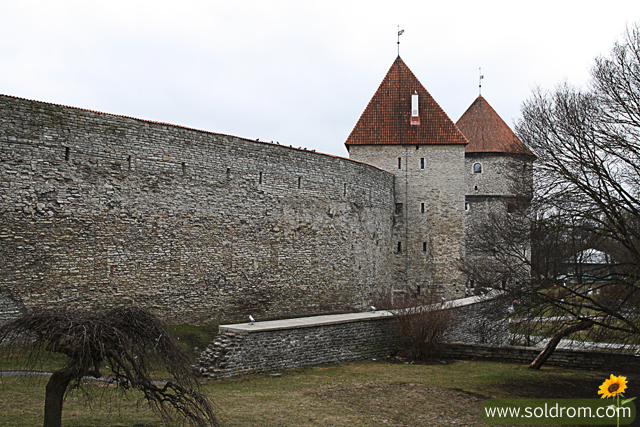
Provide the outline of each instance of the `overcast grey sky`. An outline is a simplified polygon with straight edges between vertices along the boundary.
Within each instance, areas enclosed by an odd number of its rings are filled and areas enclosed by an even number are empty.
[[[484,75],[482,94],[510,126],[519,115],[519,107],[536,85],[551,88],[563,79],[584,86],[594,57],[607,52],[628,25],[640,20],[640,0],[576,1],[394,1],[228,1],[56,1],[0,0],[0,93],[185,126],[312,149],[348,157],[343,144],[397,55],[397,26],[406,31],[401,37],[400,56],[453,121],[457,120],[478,95],[478,68]]]

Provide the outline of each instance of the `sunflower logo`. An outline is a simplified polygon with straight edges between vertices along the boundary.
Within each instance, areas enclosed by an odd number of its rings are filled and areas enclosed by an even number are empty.
[[[619,413],[620,407],[634,400],[635,397],[621,401],[620,400],[627,387],[627,379],[623,376],[615,376],[611,374],[609,379],[605,380],[603,384],[599,388],[598,394],[602,394],[601,399],[612,397],[617,404],[608,406],[616,410],[617,420],[617,426],[620,426],[620,420]]]
[[[600,387],[598,394],[602,394],[601,399],[617,396],[615,395],[619,394],[623,394],[625,392],[627,385],[626,377],[622,376],[615,376],[611,374],[610,378],[604,381],[604,382]]]

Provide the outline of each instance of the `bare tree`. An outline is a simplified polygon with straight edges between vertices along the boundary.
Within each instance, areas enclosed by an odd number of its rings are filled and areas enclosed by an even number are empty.
[[[609,55],[597,58],[591,72],[592,80],[588,89],[578,89],[565,82],[552,90],[536,89],[531,98],[522,105],[523,117],[516,126],[516,134],[537,156],[534,172],[536,192],[531,207],[523,217],[503,221],[497,218],[490,219],[481,233],[484,237],[477,250],[491,255],[498,265],[492,272],[478,267],[479,272],[467,271],[482,278],[488,287],[500,276],[508,275],[520,285],[509,288],[503,297],[506,305],[515,302],[513,315],[522,323],[521,329],[553,336],[544,352],[530,367],[536,369],[541,366],[561,339],[572,334],[583,339],[613,343],[640,343],[640,166],[640,27],[636,25],[627,29],[622,41],[615,44]],[[532,240],[532,253],[530,258],[517,254],[517,242],[525,235]],[[585,262],[585,253],[596,250],[606,254],[606,262]],[[523,224],[528,230],[523,234]]]
[[[194,389],[196,382],[191,370],[188,358],[177,346],[164,329],[164,323],[149,311],[136,307],[118,307],[105,312],[83,312],[60,309],[40,310],[29,312],[0,327],[0,341],[16,360],[25,364],[25,368],[31,368],[54,353],[67,355],[66,363],[53,374],[46,387],[44,427],[61,427],[62,408],[65,394],[71,389],[84,387],[86,376],[102,378],[102,369],[108,369],[110,382],[125,391],[139,390],[155,412],[159,412],[167,421],[182,417],[194,426],[218,426],[211,405],[203,395]],[[164,368],[174,379],[161,385],[151,379],[151,369]]]
[[[398,338],[399,344],[413,360],[426,360],[436,357],[440,352],[449,332],[452,327],[452,312],[446,308],[445,301],[439,296],[434,291],[422,296],[407,294],[401,294],[393,295],[390,291],[382,294],[376,302],[377,307],[388,310],[393,314],[391,321],[391,328]]]

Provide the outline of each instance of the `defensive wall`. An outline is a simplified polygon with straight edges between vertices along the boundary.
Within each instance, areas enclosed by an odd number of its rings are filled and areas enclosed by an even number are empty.
[[[352,160],[273,144],[154,122],[0,95],[0,293],[7,306],[24,308],[57,306],[88,309],[130,303],[150,308],[170,322],[192,323],[249,316],[285,317],[360,310],[369,305],[378,287],[391,283],[393,257],[391,251],[394,208],[394,176],[378,168]]]

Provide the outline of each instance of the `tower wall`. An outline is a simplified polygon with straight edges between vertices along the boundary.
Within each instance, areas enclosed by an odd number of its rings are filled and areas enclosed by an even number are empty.
[[[395,174],[395,209],[392,246],[394,253],[393,283],[395,287],[412,293],[425,292],[432,289],[450,298],[464,296],[464,280],[458,268],[458,264],[464,256],[464,201],[465,197],[464,166],[464,144],[448,145],[353,145],[349,147],[350,158],[374,165]],[[398,242],[401,246],[398,252]]]
[[[497,273],[492,266],[493,258],[476,247],[479,241],[481,249],[488,232],[494,244],[504,238],[508,239],[511,232],[523,241],[503,241],[502,245],[513,245],[512,250],[518,246],[524,255],[530,257],[530,242],[527,236],[533,180],[533,156],[503,153],[468,153],[465,158],[465,185],[466,189],[465,206],[465,240],[466,254],[465,263],[467,268],[479,268],[480,272],[476,277],[482,277],[485,281],[491,278],[493,273]],[[482,173],[474,173],[474,166],[477,162],[482,165]],[[509,285],[508,280],[499,279],[495,286]],[[518,261],[513,261],[522,268],[529,268]],[[477,283],[468,282],[468,286],[475,287]]]
[[[521,185],[526,185],[530,189],[532,182],[532,158],[528,156],[499,153],[470,153],[465,156],[465,191],[467,195],[486,196],[500,195],[505,196],[515,196],[527,190]],[[473,168],[476,163],[480,163],[482,167],[482,173],[474,173]]]

